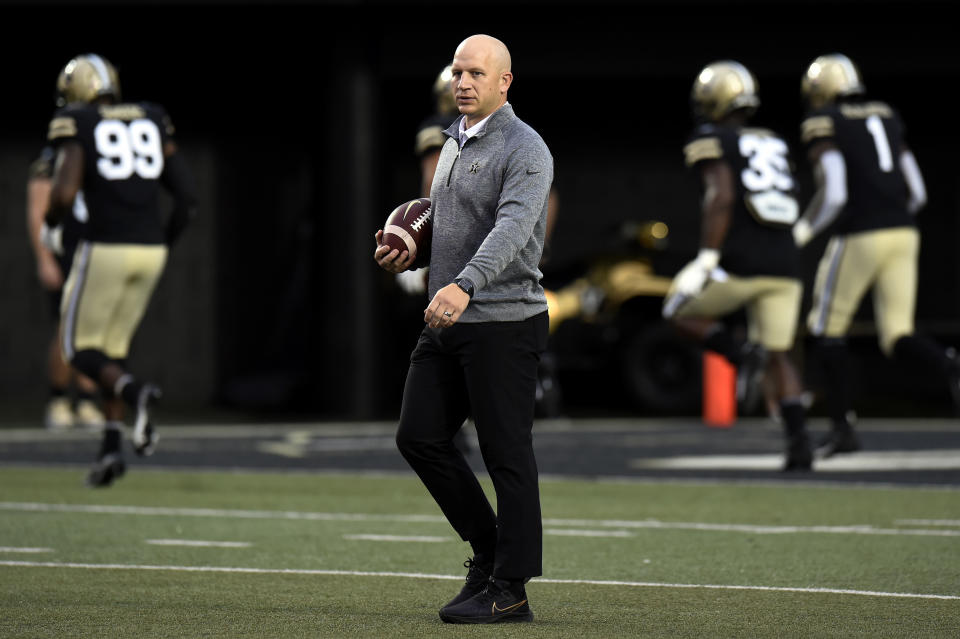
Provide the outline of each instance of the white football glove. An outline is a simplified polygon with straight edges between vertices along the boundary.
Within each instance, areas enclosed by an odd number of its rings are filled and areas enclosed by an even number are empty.
[[[62,236],[63,230],[62,224],[54,227],[49,227],[46,221],[42,225],[40,232],[40,240],[41,244],[56,255],[62,255],[64,252]]]
[[[396,275],[396,279],[398,284],[407,294],[414,295],[425,293],[426,289],[426,267],[413,270],[408,269]]]
[[[677,274],[675,279],[676,291],[680,294],[686,296],[695,296],[701,292],[709,279],[712,270],[717,267],[720,255],[716,249],[701,249],[696,258],[689,263]]]
[[[810,222],[802,218],[796,222],[792,228],[792,233],[796,246],[803,248],[813,238],[814,234]]]

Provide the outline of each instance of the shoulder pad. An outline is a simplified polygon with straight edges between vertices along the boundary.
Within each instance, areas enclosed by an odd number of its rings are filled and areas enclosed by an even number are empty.
[[[686,166],[691,167],[702,161],[723,158],[723,151],[721,141],[718,136],[712,136],[710,137],[702,137],[689,142],[683,149]]]
[[[443,134],[443,128],[439,126],[432,126],[422,129],[417,132],[415,143],[415,154],[420,155],[432,148],[442,147],[447,138]]]
[[[50,122],[47,135],[47,140],[52,141],[68,138],[77,137],[78,129],[76,118],[70,115],[61,115],[53,118]]]
[[[833,117],[827,114],[813,115],[805,119],[801,125],[801,141],[806,144],[820,138],[832,138],[835,134],[835,127]]]

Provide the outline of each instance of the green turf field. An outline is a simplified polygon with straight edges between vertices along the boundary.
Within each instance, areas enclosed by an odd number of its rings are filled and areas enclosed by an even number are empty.
[[[960,489],[926,488],[550,480],[542,483],[546,574],[527,586],[535,623],[484,627],[449,626],[438,620],[437,609],[461,587],[469,546],[457,539],[416,477],[224,472],[161,472],[136,468],[109,489],[91,490],[82,485],[84,469],[0,468],[0,637],[578,637],[960,637]]]

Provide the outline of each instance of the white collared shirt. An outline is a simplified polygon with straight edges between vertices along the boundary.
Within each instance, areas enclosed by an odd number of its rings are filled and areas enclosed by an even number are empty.
[[[459,137],[459,147],[462,149],[467,140],[481,132],[487,121],[493,113],[491,113],[479,122],[467,129],[463,128],[465,127],[466,117],[462,118],[459,123],[459,129],[458,133]],[[505,102],[505,104],[509,104],[509,102]]]

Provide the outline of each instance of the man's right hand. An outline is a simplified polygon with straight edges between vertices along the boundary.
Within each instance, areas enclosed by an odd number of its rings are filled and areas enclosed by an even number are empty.
[[[390,272],[396,273],[400,273],[407,270],[413,263],[415,259],[415,255],[411,255],[405,250],[401,252],[386,245],[381,244],[381,240],[383,235],[383,229],[376,231],[375,238],[377,246],[375,251],[374,258],[380,267]]]
[[[699,294],[709,279],[711,271],[716,267],[719,261],[719,252],[712,249],[701,249],[697,257],[685,266],[676,276],[676,288],[679,293],[688,296],[695,296]]]
[[[814,235],[811,225],[806,220],[801,218],[792,228],[792,233],[796,246],[802,248],[811,241]]]
[[[37,275],[40,282],[44,289],[51,291],[57,291],[63,284],[63,274],[57,262],[48,252],[39,258],[37,265]]]
[[[52,227],[46,221],[41,225],[40,236],[40,244],[57,255],[62,255],[64,251],[62,238],[63,228],[60,224]]]

